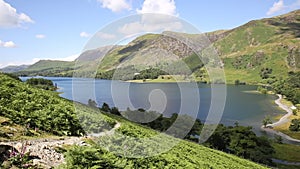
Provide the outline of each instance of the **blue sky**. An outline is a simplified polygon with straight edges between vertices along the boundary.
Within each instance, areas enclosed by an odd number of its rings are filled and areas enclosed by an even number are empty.
[[[85,45],[94,34],[110,23],[124,17],[136,14],[150,13],[159,13],[171,15],[178,17],[188,22],[193,25],[202,32],[207,32],[222,29],[230,29],[241,25],[251,20],[264,18],[282,14],[300,8],[300,0],[250,0],[246,1],[236,0],[228,0],[226,1],[214,0],[207,1],[195,0],[97,0],[0,0],[0,68],[8,65],[31,64],[41,59],[72,60],[81,53]],[[113,38],[113,35],[103,34],[104,38]]]

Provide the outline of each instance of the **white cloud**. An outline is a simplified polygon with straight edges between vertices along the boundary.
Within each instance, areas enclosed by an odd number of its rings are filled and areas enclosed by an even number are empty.
[[[41,60],[51,60],[66,61],[73,61],[78,58],[80,54],[73,54],[75,55],[66,56],[68,57],[58,58],[34,58],[31,63],[35,63]]]
[[[175,2],[174,0],[145,0],[143,4],[142,9],[137,9],[137,13],[141,14],[150,13],[157,13],[169,15],[178,15],[176,11],[176,7]]]
[[[68,61],[73,61],[78,58],[80,54],[73,54],[75,55],[67,56],[69,57],[55,59],[55,60]]]
[[[119,12],[123,10],[131,10],[131,4],[125,0],[98,0],[98,2],[100,2],[103,8],[105,8],[109,9],[114,12]]]
[[[89,33],[85,32],[81,32],[80,35],[80,37],[87,38],[91,36]]]
[[[113,39],[117,37],[113,34],[106,33],[100,32],[99,31],[96,35],[101,38],[104,39]]]
[[[0,47],[8,48],[12,48],[16,47],[16,44],[12,41],[10,41],[4,42],[0,40]]]
[[[46,36],[42,34],[37,34],[35,37],[38,39],[42,39],[46,38]]]
[[[9,4],[5,2],[3,1],[5,0],[0,0],[0,27],[6,28],[13,27],[19,27],[24,23],[34,23],[34,21],[27,15],[23,13],[17,13],[17,10],[14,8]]]
[[[149,32],[155,33],[165,31],[179,31],[181,30],[183,26],[181,22],[175,17],[167,15],[157,14],[143,14],[141,20],[139,21],[129,23],[125,24],[117,30],[121,33],[127,35],[143,33],[151,33]]]
[[[283,0],[279,0],[279,1],[274,3],[272,7],[268,10],[267,15],[271,15],[277,12],[281,11],[285,9],[284,1]]]
[[[141,20],[139,21],[124,24],[123,26],[119,28],[119,32],[127,35],[140,33],[145,32],[151,32],[156,33],[154,32],[169,31],[178,31],[182,28],[182,24],[176,17],[179,15],[176,10],[176,5],[174,0],[145,0],[141,8],[142,9],[137,9],[136,12],[141,15]]]
[[[279,1],[274,3],[272,7],[268,10],[267,15],[269,16],[274,14],[277,13],[282,12],[280,13],[287,12],[293,10],[299,9],[300,7],[300,0],[295,0],[294,3],[289,4],[285,4],[284,1],[285,0],[279,0]]]

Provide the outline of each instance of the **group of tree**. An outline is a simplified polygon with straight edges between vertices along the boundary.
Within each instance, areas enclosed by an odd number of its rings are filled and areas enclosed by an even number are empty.
[[[265,128],[266,128],[268,124],[272,124],[272,121],[270,117],[268,116],[267,116],[263,119],[262,123]]]
[[[297,132],[298,131],[300,131],[300,119],[293,119],[291,122],[290,127],[289,125],[289,130]]]
[[[150,68],[140,71],[138,75],[134,76],[134,79],[156,79],[161,75],[168,75],[168,73],[160,69],[156,68]]]
[[[298,72],[289,72],[288,77],[287,79],[280,79],[273,83],[272,86],[276,93],[278,93],[286,96],[286,98],[295,104],[295,105],[300,103],[300,71]]]
[[[239,126],[237,122],[234,126],[225,126],[221,124],[218,125],[216,130],[208,140],[204,144],[205,146],[219,150],[229,153],[234,154],[240,157],[252,160],[252,161],[264,164],[271,165],[272,161],[271,159],[275,149],[271,145],[271,141],[265,137],[259,137],[253,132],[251,127]],[[187,115],[179,115],[175,113],[168,117],[162,115],[162,114],[152,111],[148,112],[143,109],[132,110],[128,109],[122,113],[122,115],[125,118],[151,128],[155,130],[169,134],[173,136],[180,136],[180,133],[184,133],[185,131],[189,131],[184,138],[185,139],[198,143],[198,139],[200,135],[201,131],[203,127],[203,123],[198,119],[194,119]],[[112,112],[112,110],[105,102],[100,110],[108,112]],[[172,125],[172,132],[168,131]],[[266,119],[266,123],[270,123],[268,119]],[[121,114],[118,110],[118,115],[121,115]]]
[[[104,112],[113,114],[119,116],[121,116],[121,113],[117,107],[114,107],[110,108],[110,106],[106,103],[104,102],[101,107],[100,110],[102,110]]]
[[[262,68],[260,73],[260,77],[263,79],[267,79],[270,78],[270,74],[271,75],[273,70],[270,68]]]
[[[272,156],[275,151],[271,144],[271,141],[265,137],[259,137],[253,132],[251,127],[246,127],[237,125],[233,126],[218,125],[216,130],[208,140],[205,144],[210,147],[219,150],[239,156],[259,163],[271,165],[273,160],[271,160]]]
[[[36,87],[46,90],[51,90],[53,91],[57,89],[56,83],[55,86],[52,81],[47,79],[41,78],[31,78],[27,80],[26,79],[26,83],[35,87]]]

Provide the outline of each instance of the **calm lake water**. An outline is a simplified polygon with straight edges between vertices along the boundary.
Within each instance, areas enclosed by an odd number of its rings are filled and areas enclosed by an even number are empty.
[[[175,83],[143,83],[145,84],[123,82],[106,80],[82,79],[79,79],[56,77],[42,77],[44,78],[52,80],[59,88],[58,92],[62,92],[61,96],[68,99],[77,101],[86,104],[90,98],[96,101],[100,107],[105,102],[111,106],[115,106],[123,110],[130,107],[149,109],[151,106],[149,99],[150,94],[153,102],[157,104],[164,104],[163,114],[167,116],[180,111],[181,106],[185,106],[187,111],[190,108],[195,108],[195,101],[188,98],[193,98],[196,93],[200,96],[200,104],[197,117],[203,121],[206,117],[210,107],[211,99],[211,87],[207,84],[199,84],[196,88],[188,83],[181,83],[180,86]],[[235,121],[241,125],[248,126],[252,126],[258,135],[261,124],[261,122],[267,114],[271,117],[281,114],[285,114],[285,112],[279,109],[273,101],[278,97],[274,95],[264,95],[255,92],[257,86],[242,85],[238,86],[232,85],[227,85],[227,89],[226,102],[223,113],[221,123],[228,125],[234,125]],[[182,93],[180,93],[180,90],[190,92],[188,94],[192,97],[187,97],[183,100],[181,100]],[[20,78],[25,81],[28,77],[24,77]],[[128,100],[130,100],[131,106],[128,105]],[[113,94],[116,97],[112,97]]]

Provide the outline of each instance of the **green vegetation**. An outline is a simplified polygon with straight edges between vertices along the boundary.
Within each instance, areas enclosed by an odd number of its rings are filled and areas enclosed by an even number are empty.
[[[57,93],[36,88],[34,88],[29,85],[13,79],[6,75],[0,73],[0,116],[10,119],[15,124],[23,126],[30,131],[31,130],[39,130],[58,135],[73,135],[77,136],[85,134],[85,131],[89,132],[95,130],[99,131],[109,128],[115,124],[114,120],[107,119],[91,108],[85,108],[87,107],[76,102],[76,112],[74,107],[73,102],[60,98]],[[90,124],[90,120],[95,123]]]
[[[295,105],[300,103],[300,71],[298,72],[289,72],[288,77],[287,79],[281,79],[273,83],[272,86],[273,88],[277,93],[285,95],[289,101],[293,102]]]
[[[91,168],[95,167],[112,168],[185,168],[265,168],[252,162],[238,158],[234,156],[215,150],[210,149],[201,145],[167,136],[163,136],[154,142],[148,141],[145,142],[136,140],[136,138],[148,138],[153,141],[151,137],[156,135],[158,133],[150,129],[128,121],[118,117],[113,117],[119,121],[122,125],[117,131],[120,134],[115,134],[112,136],[105,136],[100,138],[90,147],[81,147],[75,146],[67,150],[66,157],[67,164],[63,167],[68,168]],[[178,142],[172,149],[156,156],[141,158],[132,158],[132,153],[145,154],[149,153],[151,154],[163,150],[165,146]],[[120,155],[113,153],[114,152],[121,153]]]
[[[67,164],[63,167],[68,168],[102,167],[110,168],[181,168],[265,168],[258,164],[215,150],[190,142],[181,140],[164,134],[158,138],[152,137],[159,133],[147,127],[151,127],[161,131],[165,130],[172,122],[175,118],[179,118],[176,114],[169,119],[161,116],[158,120],[150,123],[141,125],[130,122],[120,117],[113,115],[121,113],[115,108],[111,108],[107,105],[103,105],[101,109],[112,113],[104,115],[99,113],[99,109],[95,107],[94,101],[90,100],[91,108],[75,102],[76,112],[72,102],[59,97],[55,92],[38,89],[14,79],[4,74],[0,74],[0,93],[1,97],[0,101],[1,117],[2,115],[1,125],[15,125],[22,126],[26,135],[31,136],[40,131],[51,133],[57,135],[81,135],[87,132],[96,133],[109,129],[116,124],[116,121],[120,122],[121,127],[117,129],[115,134],[101,137],[95,140],[91,147],[85,147],[73,146],[66,150],[66,158]],[[236,127],[228,128],[233,134],[228,134],[229,145],[224,143],[226,147],[230,147],[231,153],[253,160],[252,155],[254,154],[261,159],[257,162],[265,163],[268,156],[264,156],[264,151],[269,153],[268,144],[251,133],[249,128]],[[188,136],[192,140],[192,136],[199,134],[201,126],[201,122],[197,120]],[[156,156],[144,158],[131,158],[137,154],[142,155],[155,154],[161,151],[164,152]],[[188,116],[181,118],[185,120],[180,126],[184,126],[185,122],[190,123]],[[228,132],[226,127],[219,126],[219,131]],[[164,146],[175,145],[171,150],[166,151]],[[136,139],[138,138],[150,138],[146,142]],[[124,153],[122,155],[117,155],[112,152]],[[247,150],[242,153],[241,146]],[[21,160],[16,157],[16,161],[18,164]],[[212,148],[216,144],[208,143]],[[124,152],[124,145],[129,150]],[[3,135],[9,139],[12,137]],[[263,151],[256,146],[262,147]],[[248,136],[246,139],[243,134]]]
[[[257,92],[258,91],[263,94],[267,94],[268,93],[268,89],[264,86],[260,86],[257,88]]]
[[[217,31],[206,34],[216,49],[224,64],[226,78],[226,82],[233,85],[237,79],[248,84],[270,84],[279,79],[286,79],[290,70],[296,72],[300,70],[299,39],[299,32],[298,28],[300,23],[299,17],[300,9],[285,15],[261,20],[255,20],[234,29],[225,31]],[[210,81],[204,65],[216,60],[208,60],[208,58],[202,58],[202,60],[190,49],[186,45],[179,42],[166,34],[148,34],[138,37],[127,45],[123,46],[115,46],[98,64],[97,52],[103,51],[99,49],[88,51],[82,54],[82,58],[88,58],[75,68],[73,62],[51,61],[41,61],[18,73],[24,75],[61,76],[72,76],[72,67],[75,70],[80,70],[80,74],[87,75],[94,77],[95,70],[97,70],[96,78],[111,79],[117,68],[124,72],[125,77],[115,77],[121,80],[134,80],[133,73],[141,73],[142,75],[136,77],[136,79],[156,79],[161,75],[166,75],[161,69],[169,74],[176,75],[194,76],[198,81],[205,82]],[[199,35],[168,32],[168,33],[185,37],[192,41],[197,39]],[[160,49],[178,56],[177,61],[156,49]],[[132,70],[132,65],[136,66],[140,71]],[[156,61],[152,64],[148,63],[153,60]],[[91,68],[96,68],[92,72]],[[188,67],[190,71],[185,70]],[[154,59],[159,57],[159,60]],[[161,79],[158,81],[165,81]]]
[[[272,163],[272,154],[275,152],[269,140],[265,137],[257,137],[253,131],[251,127],[246,127],[235,125],[237,126],[231,127],[232,126],[226,127],[222,125],[219,125],[214,134],[210,137],[206,143],[209,147],[236,155],[256,162],[271,165]]]
[[[260,75],[262,79],[266,79],[270,78],[270,74],[272,73],[272,69],[270,68],[262,68],[261,71]]]
[[[292,131],[296,132],[299,131],[300,131],[300,119],[293,119],[291,122],[290,127],[289,125],[289,130]]]
[[[268,116],[267,116],[263,119],[262,123],[265,128],[268,124],[272,124],[272,121],[270,117]]]
[[[49,80],[41,78],[30,78],[32,79],[28,79],[26,82],[26,83],[35,87],[40,88],[45,90],[49,90],[53,91],[57,89],[57,88],[53,83],[51,80]]]
[[[138,75],[134,76],[133,80],[146,79],[156,79],[161,75],[167,75],[167,72],[165,72],[159,69],[155,68],[151,68],[147,69],[140,71]]]
[[[273,157],[277,159],[278,159],[291,162],[300,162],[300,146],[298,145],[286,144],[282,144],[274,143],[271,145],[275,148],[275,152],[276,152]]]
[[[204,144],[208,147],[212,148],[236,155],[243,158],[252,160],[252,161],[268,165],[272,165],[272,160],[271,160],[274,150],[271,144],[270,140],[264,137],[257,137],[253,131],[251,127],[246,127],[240,126],[237,124],[233,127],[231,126],[227,127],[223,125],[218,125],[217,129],[212,135]],[[142,109],[134,110],[127,109],[129,110],[122,112],[122,116],[132,121],[137,122],[143,125],[151,128],[157,131],[166,133],[175,137],[180,137],[185,131],[189,131],[185,137],[185,139],[198,143],[197,135],[199,136],[203,127],[203,125],[200,120],[196,120],[187,115],[182,115],[174,114],[170,117],[164,117],[160,114],[152,111],[148,112]],[[129,133],[126,128],[122,133],[130,134]],[[105,109],[110,110],[105,104],[105,108]],[[172,126],[172,130],[169,130],[171,126]],[[173,123],[176,121],[176,124]],[[135,135],[134,133],[131,134]]]
[[[59,61],[45,60],[41,60],[25,69],[19,72],[17,72],[17,75],[22,76],[58,76],[62,77],[67,76],[72,76],[75,63],[76,62]]]

